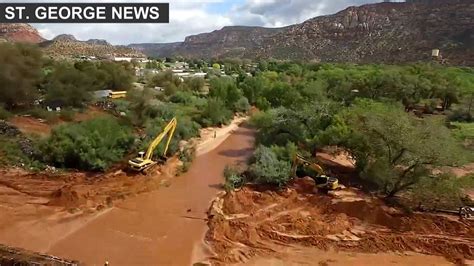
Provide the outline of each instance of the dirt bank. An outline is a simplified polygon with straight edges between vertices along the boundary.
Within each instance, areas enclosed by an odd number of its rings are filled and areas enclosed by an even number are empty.
[[[47,136],[50,134],[51,130],[51,126],[45,123],[41,122],[37,119],[32,117],[20,116],[15,116],[8,120],[12,125],[16,126],[22,133],[27,134],[36,134],[40,136]]]
[[[236,116],[229,125],[222,127],[215,127],[205,128],[200,131],[200,136],[195,144],[196,146],[196,156],[202,155],[214,149],[224,142],[229,136],[237,130],[242,123],[248,120],[248,116]]]
[[[247,187],[237,192],[230,193],[214,202],[210,212],[209,231],[206,238],[215,253],[212,259],[215,263],[245,263],[263,258],[282,258],[295,256],[288,254],[288,247],[296,248],[309,247],[324,251],[358,253],[385,253],[395,252],[402,254],[413,252],[444,257],[448,262],[457,263],[474,259],[474,222],[460,221],[444,217],[425,214],[405,214],[400,211],[386,206],[378,199],[368,197],[356,190],[347,190],[332,196],[312,194],[310,180],[300,180],[290,188],[280,192],[270,191],[261,191]]]

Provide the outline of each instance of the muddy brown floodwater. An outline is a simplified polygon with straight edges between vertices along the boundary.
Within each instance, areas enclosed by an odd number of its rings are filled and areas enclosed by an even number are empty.
[[[243,163],[253,150],[254,130],[244,127],[239,127],[225,142],[215,149],[203,155],[197,157],[187,173],[174,179],[170,186],[126,200],[102,215],[91,221],[80,229],[66,236],[61,240],[52,245],[47,253],[67,258],[76,259],[89,265],[103,265],[106,260],[112,265],[188,265],[195,261],[201,261],[205,256],[205,247],[202,241],[207,230],[206,215],[210,202],[221,189],[223,179],[222,175],[224,167],[228,164]]]

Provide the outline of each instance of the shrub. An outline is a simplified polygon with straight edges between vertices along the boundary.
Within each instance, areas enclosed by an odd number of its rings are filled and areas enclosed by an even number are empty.
[[[4,104],[7,109],[10,109],[18,105],[30,104],[34,101],[37,90],[36,86],[39,82],[41,77],[42,57],[40,49],[31,45],[22,44],[0,43],[0,102]]]
[[[45,109],[37,107],[36,107],[32,109],[25,112],[35,118],[42,119],[46,120],[51,123],[57,122],[58,118],[58,116],[56,112],[52,111],[48,111]]]
[[[289,162],[284,160],[279,160],[276,154],[270,148],[260,145],[256,150],[254,154],[252,162],[253,162],[249,168],[249,174],[256,183],[263,184],[269,184],[281,186],[285,185],[290,179],[291,166]]]
[[[250,105],[248,99],[245,97],[241,97],[235,104],[234,109],[235,107],[235,111],[245,113],[249,111],[250,109]]]
[[[5,120],[11,117],[13,115],[2,106],[0,106],[0,118],[1,120]]]
[[[130,128],[122,126],[115,119],[108,117],[102,117],[74,124],[67,124],[61,125],[53,129],[51,136],[40,144],[40,148],[44,156],[43,160],[58,167],[62,167],[75,168],[83,170],[97,170],[101,171],[106,169],[112,164],[121,160],[125,154],[132,145],[134,141]]]
[[[0,139],[0,165],[5,166],[10,165],[14,165],[19,166],[26,161],[26,157],[21,150],[18,140],[15,137],[14,139],[5,137],[6,136],[1,136]]]
[[[26,167],[30,170],[43,169],[44,165],[34,159],[34,156],[37,152],[34,140],[27,139],[22,137],[12,137],[0,136],[0,166],[9,166]]]
[[[186,146],[179,154],[179,158],[182,163],[182,165],[178,170],[178,174],[184,173],[188,171],[195,157],[195,147]]]
[[[474,185],[474,176],[467,176],[460,178],[448,175],[439,175],[441,176],[427,177],[422,178],[420,182],[413,187],[409,194],[412,206],[416,206],[420,205],[425,208],[432,209],[455,209],[464,205],[466,196],[462,189],[467,188],[472,188]]]
[[[170,97],[170,101],[176,103],[180,103],[188,105],[192,103],[194,97],[192,93],[184,91],[179,91]]]
[[[448,121],[467,122],[474,122],[474,118],[467,110],[463,110],[459,109],[453,111],[448,114],[447,119]]]
[[[232,112],[227,109],[223,101],[217,98],[210,98],[207,103],[207,105],[202,113],[201,122],[202,126],[208,126],[227,124],[232,117]]]
[[[119,113],[123,112],[127,114],[129,113],[130,109],[130,102],[126,100],[118,99],[117,99],[112,102],[114,102],[116,106],[115,108]]]
[[[224,170],[224,179],[225,177],[224,189],[227,191],[231,191],[237,188],[239,188],[243,186],[245,182],[244,178],[241,172],[236,168],[230,166],[226,166]]]
[[[75,111],[71,109],[62,109],[59,116],[63,121],[65,121],[69,122],[74,120],[75,116]]]

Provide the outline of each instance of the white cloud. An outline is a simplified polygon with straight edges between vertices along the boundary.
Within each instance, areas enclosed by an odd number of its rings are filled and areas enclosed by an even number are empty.
[[[376,2],[381,2],[381,0],[248,0],[242,5],[234,8],[234,14],[231,19],[235,23],[248,23],[251,25],[256,25],[268,27],[280,27],[302,22],[313,17],[335,13],[352,5],[359,5]]]
[[[144,42],[167,42],[182,41],[186,36],[202,32],[212,31],[227,25],[231,25],[231,21],[225,14],[217,15],[211,15],[206,12],[205,6],[209,4],[219,2],[219,0],[196,1],[176,0],[170,2],[170,24],[33,24],[45,38],[50,39],[60,34],[73,34],[78,40],[97,39],[105,39],[114,44],[124,44]],[[154,2],[151,0],[137,0],[134,2]],[[128,2],[124,0],[118,1],[106,1],[109,2]],[[73,0],[61,1],[64,2],[78,2]],[[47,2],[46,0],[41,1]]]

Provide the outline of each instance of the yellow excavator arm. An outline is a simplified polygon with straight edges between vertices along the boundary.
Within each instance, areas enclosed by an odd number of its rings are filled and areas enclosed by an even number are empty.
[[[139,153],[139,156],[133,159],[129,160],[129,166],[132,170],[139,171],[143,171],[149,168],[158,162],[153,161],[152,159],[154,151],[158,145],[162,142],[166,135],[168,135],[168,137],[164,151],[163,156],[167,156],[166,155],[168,148],[177,126],[177,119],[173,118],[165,127],[161,133],[152,141],[147,150],[146,153],[142,152]]]
[[[299,165],[303,165],[303,166],[316,172],[317,176],[310,176],[314,180],[317,187],[326,190],[333,190],[338,189],[339,185],[338,179],[334,177],[330,177],[326,176],[324,169],[318,164],[314,162],[309,161],[299,154],[298,153],[293,157],[292,170],[293,177],[297,177],[297,169]]]
[[[164,151],[163,156],[165,156],[172,138],[177,125],[177,119],[173,118],[165,127],[161,133],[155,138],[149,146],[146,153],[144,157],[144,159],[152,159],[153,153],[156,148],[161,142],[166,135],[168,134],[168,138]]]
[[[298,165],[303,165],[315,171],[320,175],[325,175],[325,171],[324,170],[319,164],[312,162],[309,161],[299,154],[297,152],[294,157],[293,159],[292,172],[295,177],[296,173],[296,172]]]

